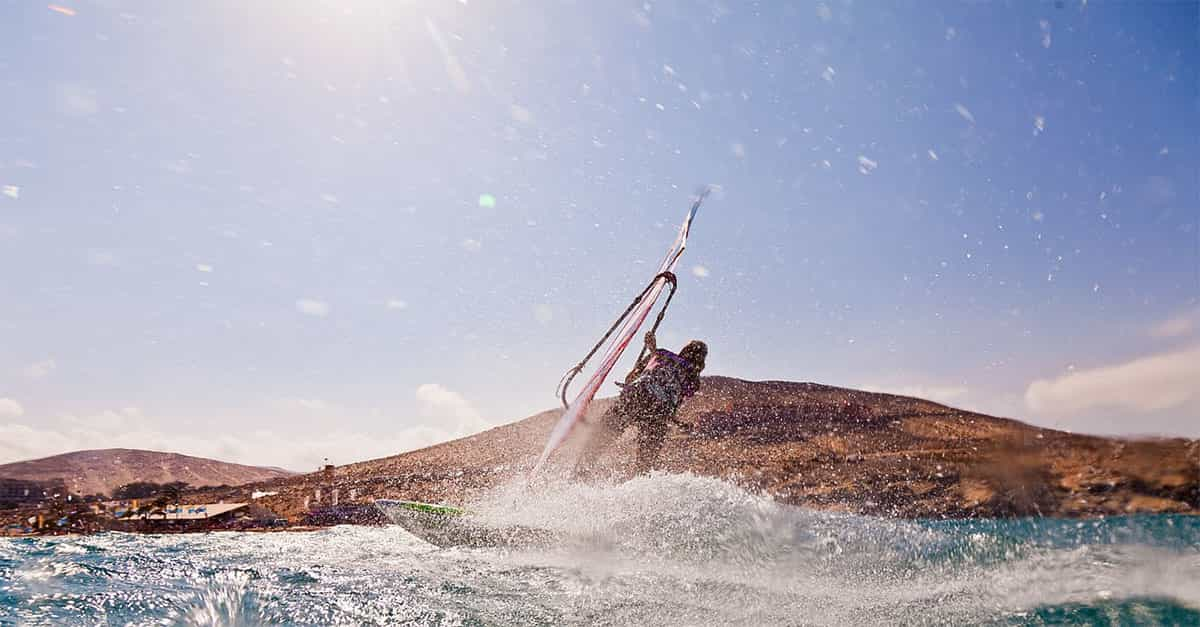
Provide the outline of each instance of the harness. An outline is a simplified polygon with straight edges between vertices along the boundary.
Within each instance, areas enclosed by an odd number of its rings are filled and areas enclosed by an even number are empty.
[[[689,361],[665,349],[657,349],[642,372],[629,385],[636,386],[656,400],[673,408],[677,407],[693,391],[689,377],[692,366]]]

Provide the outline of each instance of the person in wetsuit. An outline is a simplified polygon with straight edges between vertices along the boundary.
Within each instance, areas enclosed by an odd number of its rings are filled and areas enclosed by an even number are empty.
[[[600,454],[618,438],[631,425],[637,425],[637,443],[636,474],[645,474],[655,465],[670,424],[674,424],[686,430],[688,426],[674,418],[679,406],[697,391],[701,372],[705,366],[707,347],[703,341],[693,340],[676,353],[657,347],[653,332],[648,332],[645,337],[647,353],[635,366],[626,378],[618,398],[599,420],[598,427],[587,444],[575,471],[576,476],[585,476],[591,473]]]

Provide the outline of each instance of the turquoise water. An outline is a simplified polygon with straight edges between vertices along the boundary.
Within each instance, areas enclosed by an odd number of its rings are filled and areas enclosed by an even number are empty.
[[[1174,516],[1125,517],[1091,521],[1038,520],[909,522],[820,513],[784,506],[718,481],[688,476],[657,476],[609,486],[556,486],[532,497],[500,492],[473,506],[479,521],[500,526],[516,524],[555,528],[568,539],[550,549],[438,549],[396,528],[339,527],[312,533],[222,533],[168,536],[124,535],[0,540],[0,624],[442,624],[446,625],[563,624],[643,625],[648,624],[1200,624],[1200,519]]]

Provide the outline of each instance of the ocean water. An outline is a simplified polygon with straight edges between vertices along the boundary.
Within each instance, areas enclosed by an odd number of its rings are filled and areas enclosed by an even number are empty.
[[[815,512],[783,505],[716,480],[683,475],[655,475],[616,485],[554,485],[532,494],[504,489],[471,506],[476,519],[490,525],[523,525],[554,529],[565,538],[559,545],[533,548],[442,549],[426,544],[398,528],[339,527],[311,533],[223,533],[159,536],[112,533],[87,537],[0,539],[0,624],[57,625],[129,624],[196,625],[317,624],[521,625],[776,624],[1200,624],[1200,518],[1172,516],[1139,516],[1087,521],[1031,519],[1007,521],[901,521]]]

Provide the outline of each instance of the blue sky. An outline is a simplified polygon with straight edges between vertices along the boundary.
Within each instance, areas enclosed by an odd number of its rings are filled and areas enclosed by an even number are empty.
[[[98,445],[150,447],[305,469],[327,456],[340,463],[393,453],[551,408],[554,385],[649,277],[699,184],[719,186],[697,219],[662,341],[709,340],[711,373],[754,379],[802,380],[901,392],[1080,432],[1200,435],[1200,251],[1196,3],[738,3],[351,1],[169,3],[65,0],[57,4],[0,1],[0,186],[0,462]]]

